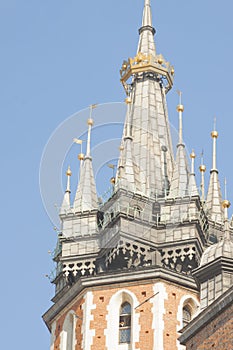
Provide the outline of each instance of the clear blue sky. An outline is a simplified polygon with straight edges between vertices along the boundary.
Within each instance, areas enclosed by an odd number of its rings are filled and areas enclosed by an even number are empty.
[[[124,92],[119,81],[119,69],[124,58],[135,55],[142,12],[143,0],[98,1],[58,0],[0,0],[0,43],[1,47],[0,104],[1,126],[1,215],[1,328],[2,332],[1,345],[4,349],[40,350],[49,348],[49,334],[41,319],[42,315],[51,304],[50,299],[53,295],[53,287],[45,277],[52,267],[51,258],[46,252],[54,248],[56,235],[41,202],[38,180],[40,159],[44,147],[54,129],[67,117],[93,103],[118,102],[124,100]],[[228,198],[233,201],[232,123],[233,79],[233,23],[232,19],[233,1],[201,0],[151,0],[153,8],[153,20],[157,31],[156,40],[158,53],[162,53],[176,67],[175,86],[168,96],[169,116],[173,125],[177,125],[177,98],[176,89],[182,90],[185,108],[184,121],[184,137],[189,148],[194,148],[198,155],[204,147],[206,165],[210,171],[211,145],[210,133],[215,114],[219,133],[218,146],[218,167],[222,184],[225,176],[228,180]]]

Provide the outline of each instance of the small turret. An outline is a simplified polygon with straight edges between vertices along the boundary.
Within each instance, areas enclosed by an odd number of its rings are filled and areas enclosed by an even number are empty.
[[[177,107],[177,111],[179,115],[179,138],[177,146],[176,160],[173,174],[171,182],[170,192],[169,196],[173,198],[183,197],[187,195],[188,195],[189,170],[188,166],[188,162],[186,154],[185,146],[183,142],[183,115],[184,107],[182,103],[181,102],[181,92],[179,91],[180,100],[178,105]]]
[[[201,159],[201,166],[200,164],[199,168],[201,175],[201,201],[203,205],[205,201],[205,176],[206,166],[204,164],[203,156],[203,152],[202,150]]]
[[[207,210],[207,214],[210,220],[221,223],[223,222],[222,198],[218,175],[217,164],[217,157],[216,146],[217,142],[218,134],[215,127],[214,126],[214,131],[211,132],[211,136],[213,141],[212,164],[212,168],[210,172],[210,178],[207,196],[206,203]]]
[[[83,165],[80,164],[81,171],[80,172],[80,179],[75,197],[74,204],[74,211],[79,212],[95,210],[98,208],[98,203],[97,194],[94,176],[92,164],[91,151],[91,129],[94,123],[91,117],[93,106],[90,106],[90,117],[87,122],[88,126],[88,133],[87,144],[86,155],[83,160],[82,152],[79,158]]]
[[[202,256],[199,268],[194,271],[194,275],[198,280],[201,285],[201,293],[200,297],[201,301],[201,308],[204,309],[209,305],[228,289],[232,286],[233,272],[233,243],[230,238],[230,230],[228,216],[228,209],[230,206],[230,202],[226,199],[222,201],[222,207],[224,211],[224,231],[223,238],[217,243],[212,245],[205,250]]]
[[[193,149],[191,155],[190,153],[191,163],[191,171],[189,175],[189,183],[188,188],[189,186],[189,191],[188,191],[190,196],[199,196],[198,191],[196,183],[195,174],[195,160],[196,156],[194,151]]]
[[[60,210],[60,214],[65,214],[69,209],[70,211],[70,195],[71,191],[70,186],[70,178],[72,174],[70,167],[71,166],[69,166],[66,173],[67,179],[67,183],[66,190],[64,196],[62,205]]]

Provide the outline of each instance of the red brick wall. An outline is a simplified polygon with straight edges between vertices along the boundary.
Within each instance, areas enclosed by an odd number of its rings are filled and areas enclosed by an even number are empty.
[[[107,314],[107,307],[109,303],[112,296],[123,288],[120,287],[116,288],[110,287],[108,289],[99,291],[93,291],[94,297],[93,303],[97,306],[92,312],[94,319],[91,323],[91,328],[96,329],[96,335],[93,343],[92,350],[101,350],[105,349],[105,345],[106,341],[104,334],[104,330],[107,326],[106,318]],[[140,313],[140,324],[141,328],[140,335],[140,342],[136,344],[135,349],[145,350],[152,349],[153,339],[153,334],[151,329],[152,321],[153,316],[151,312],[152,304],[150,303],[146,303],[137,309],[136,308],[136,313]],[[144,285],[124,287],[126,289],[134,293],[138,300],[139,304],[146,300],[146,299],[154,294],[153,289],[153,285],[149,284]]]
[[[206,326],[187,343],[187,350],[208,350],[212,349],[225,350],[233,350],[233,305],[227,309],[223,312],[215,319]]]
[[[93,296],[93,302],[96,306],[96,308],[92,310],[93,319],[90,323],[90,328],[95,330],[95,335],[93,339],[93,345],[91,346],[91,350],[106,350],[106,340],[104,332],[107,326],[106,316],[108,312],[107,307],[112,296],[119,291],[123,289],[126,289],[135,294],[139,304],[144,302],[148,298],[154,294],[154,283],[162,281],[152,282],[136,285],[127,285],[109,286],[98,288],[92,290]],[[178,336],[177,331],[181,326],[177,320],[177,316],[178,306],[182,297],[187,294],[192,295],[195,297],[197,293],[193,292],[181,287],[163,282],[165,286],[168,296],[168,300],[165,300],[164,326],[165,328],[163,337],[164,345],[164,350],[177,350],[177,340]],[[146,302],[134,311],[139,314],[140,329],[139,342],[135,344],[135,349],[145,350],[149,350],[153,349],[153,337],[152,323],[153,319],[152,308],[153,306],[151,302]],[[84,302],[83,297],[77,301],[77,297],[73,305],[71,304],[57,320],[55,337],[56,335],[54,350],[60,350],[60,336],[65,318],[68,312],[72,309],[82,320],[83,316],[82,306]],[[82,321],[77,318],[76,331],[76,337],[77,341],[75,350],[82,350],[82,335],[81,331],[82,325]]]
[[[54,346],[54,350],[59,350],[60,348],[60,333],[61,333],[66,316],[71,310],[75,312],[76,315],[80,317],[81,318],[77,318],[76,323],[76,349],[74,350],[81,350],[82,336],[81,330],[82,324],[83,313],[82,306],[84,302],[84,298],[81,298],[77,301],[69,308],[59,317],[56,323],[55,340]]]

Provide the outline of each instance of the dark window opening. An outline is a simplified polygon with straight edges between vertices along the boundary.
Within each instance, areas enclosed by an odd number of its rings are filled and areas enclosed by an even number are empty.
[[[119,323],[119,343],[130,343],[131,339],[131,305],[127,302],[126,302],[122,304],[120,308]]]

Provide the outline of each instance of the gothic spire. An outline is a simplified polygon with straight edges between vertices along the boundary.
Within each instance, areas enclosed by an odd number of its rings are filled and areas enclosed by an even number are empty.
[[[205,176],[206,166],[204,164],[203,156],[203,152],[202,150],[201,159],[201,164],[199,168],[201,175],[201,202],[204,203],[205,201]]]
[[[179,197],[183,197],[187,195],[188,195],[189,170],[187,157],[186,154],[185,146],[183,142],[183,129],[182,114],[184,110],[184,106],[181,104],[181,100],[180,99],[180,103],[177,107],[177,110],[179,114],[179,140],[177,146],[176,160],[173,174],[171,182],[170,192],[169,196],[173,198]]]
[[[91,128],[93,125],[93,120],[91,117],[93,106],[90,106],[90,117],[87,122],[88,124],[88,135],[87,144],[86,155],[83,161],[83,165],[80,174],[80,179],[75,197],[74,204],[74,208],[75,212],[91,211],[98,208],[98,204],[96,187],[95,182],[92,164],[91,151],[90,145],[91,143]]]
[[[140,35],[138,49],[136,57],[124,61],[120,71],[121,77],[121,81],[125,89],[127,94],[132,100],[130,116],[131,124],[131,134],[132,140],[127,143],[132,145],[130,146],[134,163],[134,174],[137,174],[139,186],[136,184],[137,191],[147,196],[158,197],[162,197],[167,189],[166,183],[170,183],[174,164],[172,144],[169,125],[166,98],[166,93],[172,88],[173,82],[174,69],[169,62],[166,62],[162,55],[156,55],[154,39],[153,36],[155,32],[152,25],[152,21],[150,1],[146,0],[144,6],[142,25],[139,31]],[[163,149],[166,149],[166,158],[165,156]]]
[[[70,192],[71,194],[70,185],[70,178],[72,174],[70,167],[71,166],[69,166],[66,173],[67,179],[67,185],[63,200],[60,212],[60,214],[62,214],[66,213],[66,211],[70,209]]]
[[[140,27],[139,32],[140,35],[139,40],[137,53],[138,52],[145,54],[151,54],[155,56],[156,52],[154,40],[155,29],[152,24],[152,15],[151,11],[150,0],[145,0],[141,29]]]
[[[190,155],[191,161],[191,171],[189,175],[189,183],[188,187],[189,187],[188,191],[190,196],[197,196],[199,195],[196,183],[195,174],[195,164],[194,164],[196,156],[194,151],[194,149]]]
[[[227,200],[227,182],[225,177],[225,200],[223,200],[222,205],[222,207],[224,211],[224,238],[228,240],[230,240],[230,224],[228,216],[228,209],[230,208],[231,204],[229,200]]]
[[[220,222],[221,223],[223,219],[222,202],[222,198],[219,179],[218,176],[217,164],[216,147],[217,140],[218,136],[218,132],[216,131],[214,126],[214,131],[211,132],[211,136],[213,141],[212,164],[212,168],[210,172],[210,178],[208,190],[206,203],[207,209],[207,213],[209,217],[212,221]]]
[[[118,166],[117,179],[116,184],[117,188],[123,188],[130,191],[134,192],[139,186],[137,186],[138,182],[139,182],[135,173],[136,168],[134,162],[132,149],[133,145],[132,142],[133,140],[132,135],[131,112],[131,104],[132,102],[129,96],[125,101],[127,106],[127,112],[123,140],[122,145],[120,148],[121,152],[119,161]]]

